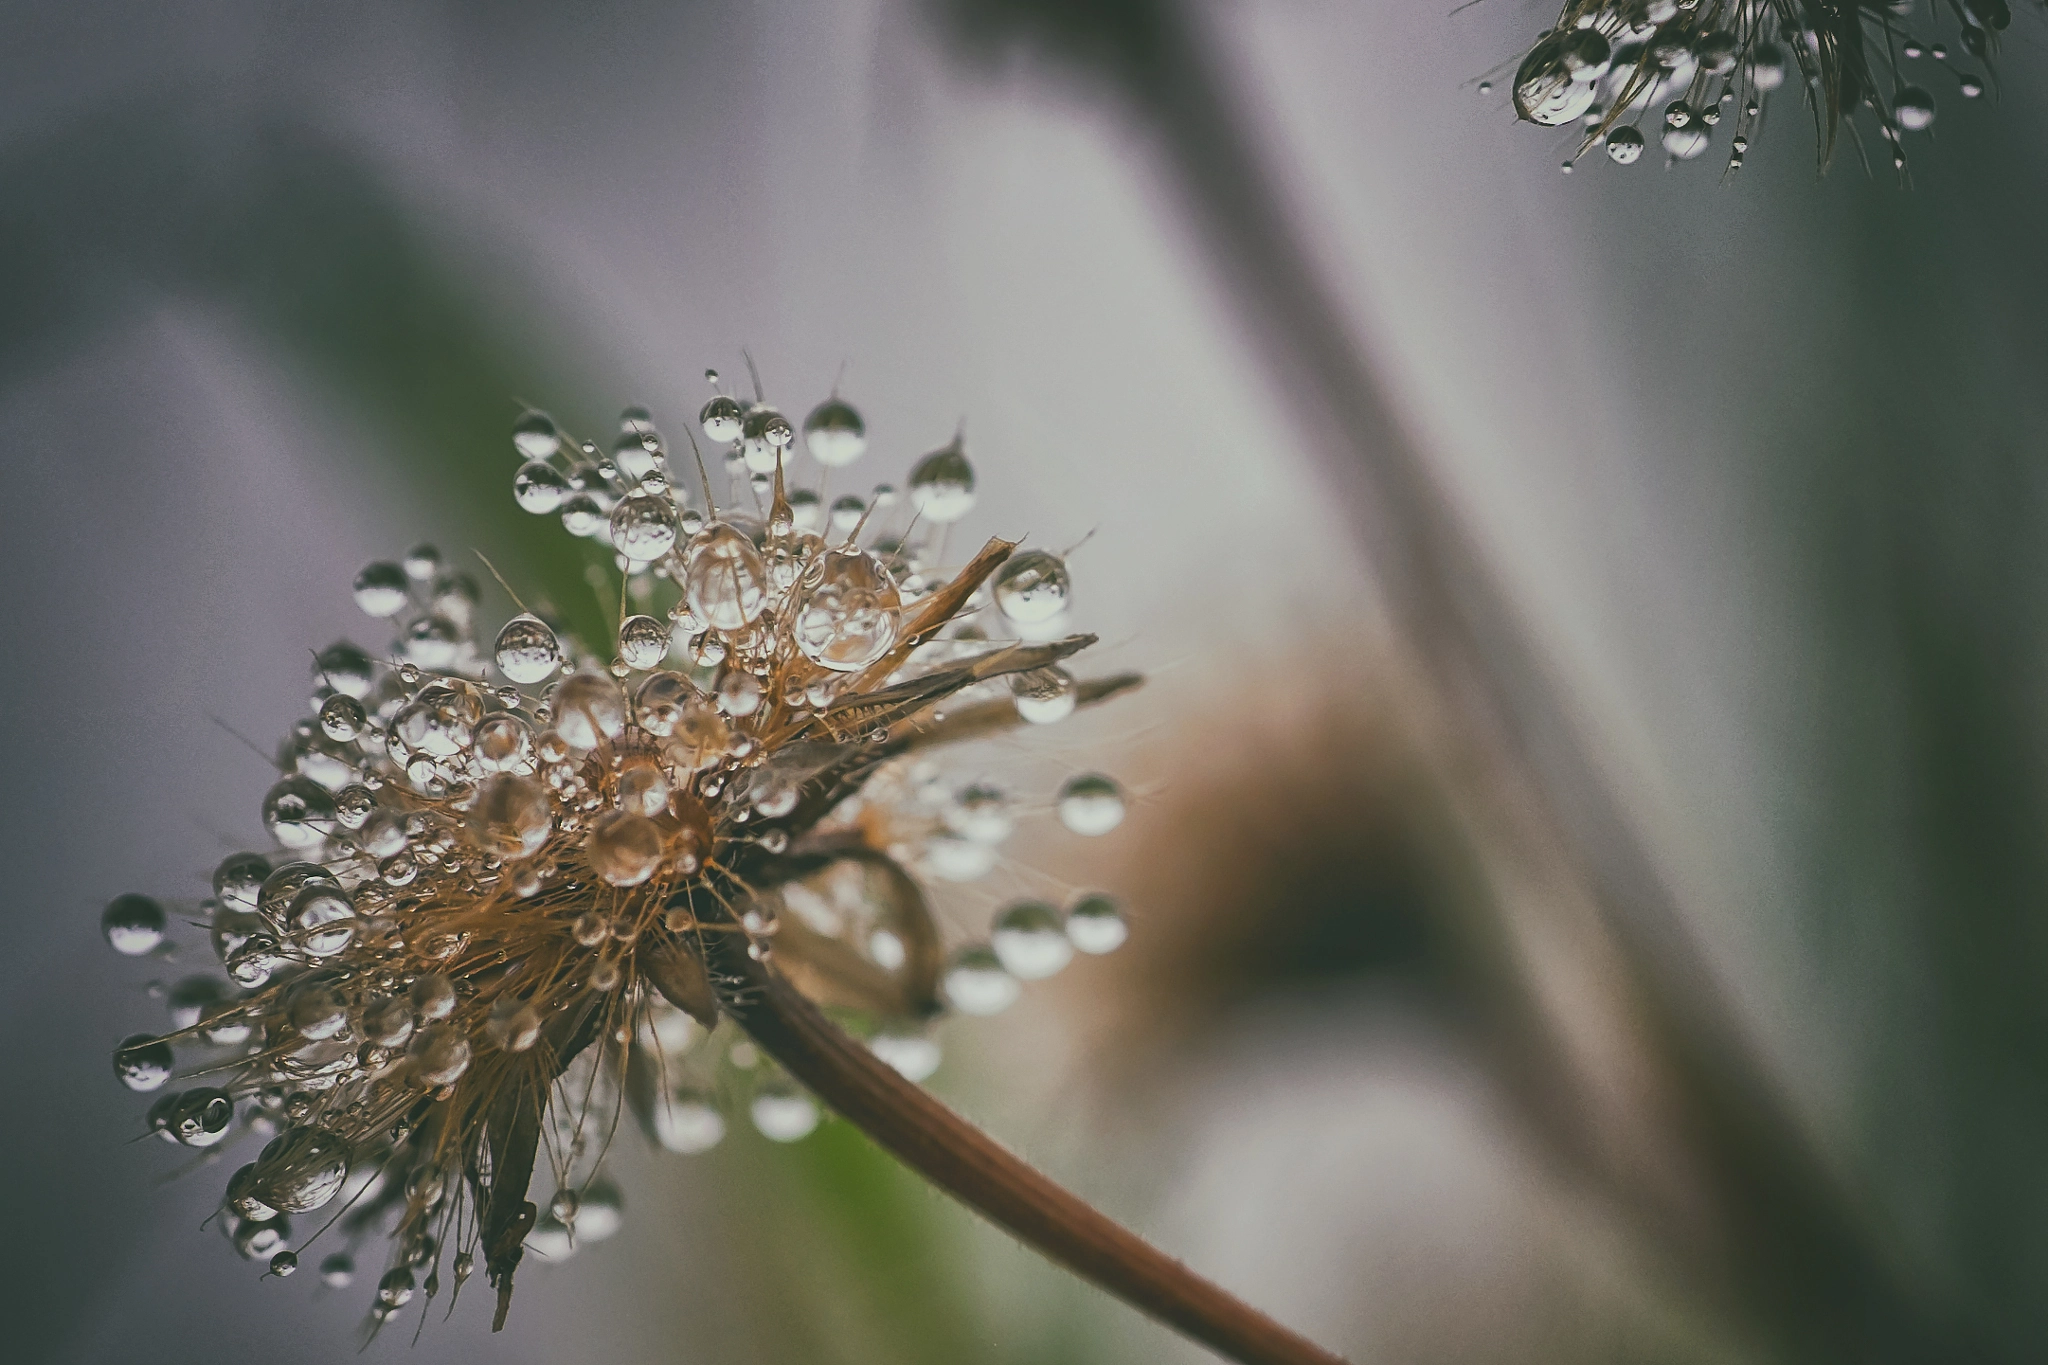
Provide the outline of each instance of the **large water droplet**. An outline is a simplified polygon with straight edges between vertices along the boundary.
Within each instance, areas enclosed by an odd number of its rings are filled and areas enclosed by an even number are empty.
[[[1004,968],[994,952],[986,947],[969,947],[957,953],[943,976],[943,990],[955,1008],[966,1014],[984,1016],[997,1014],[1013,1005],[1021,993],[1021,983]]]
[[[822,1117],[815,1099],[788,1082],[772,1081],[763,1085],[753,1098],[749,1108],[750,1117],[758,1131],[772,1141],[788,1143],[800,1140],[815,1130]]]
[[[626,718],[626,701],[623,693],[613,680],[599,673],[580,672],[562,680],[554,690],[552,701],[555,731],[574,750],[586,751],[622,734]]]
[[[346,1183],[349,1168],[346,1144],[338,1134],[324,1127],[307,1125],[290,1128],[267,1144],[256,1162],[252,1182],[254,1192],[264,1202],[286,1213],[306,1213],[320,1208],[330,1202]]]
[[[1562,35],[1552,35],[1536,44],[1524,59],[1515,76],[1513,99],[1517,114],[1525,120],[1544,126],[1560,126],[1579,118],[1596,98],[1597,90],[1593,82],[1577,80],[1565,59],[1566,38]]]
[[[995,920],[991,935],[991,946],[1002,966],[1012,975],[1023,980],[1042,979],[1056,974],[1071,960],[1073,947],[1065,933],[1062,918],[1053,906],[1037,901],[1023,901],[1006,908]]]
[[[833,551],[826,553],[819,582],[797,616],[793,630],[799,650],[813,662],[835,672],[853,672],[884,656],[897,639],[900,594],[887,568],[876,555],[854,551]]]
[[[303,888],[292,900],[287,920],[296,942],[312,957],[330,957],[342,952],[353,941],[357,926],[357,918],[352,901],[339,885],[329,882],[315,882]]]
[[[561,660],[560,642],[554,630],[538,618],[529,614],[512,617],[499,632],[494,647],[494,660],[501,674],[511,682],[524,686],[541,682],[556,670]]]
[[[522,1052],[531,1048],[538,1040],[541,1029],[540,1015],[532,1004],[514,997],[505,997],[494,1004],[486,1020],[485,1034],[497,1048],[509,1052]]]
[[[416,1074],[423,1084],[435,1087],[449,1085],[461,1077],[470,1064],[472,1050],[468,1039],[454,1025],[443,1023],[422,1028],[412,1039],[407,1053]]]
[[[643,493],[623,499],[613,508],[610,518],[611,541],[615,549],[632,561],[643,565],[660,558],[674,546],[677,530],[677,510],[673,501],[665,495]]]
[[[720,393],[710,399],[701,410],[699,420],[707,439],[722,444],[738,440],[741,435],[743,412],[736,399]]]
[[[610,811],[593,820],[585,845],[587,858],[592,868],[603,881],[615,886],[634,886],[646,881],[660,865],[663,851],[663,838],[660,826],[643,816],[624,811]]]
[[[655,1140],[667,1151],[682,1154],[699,1154],[717,1146],[724,1136],[726,1122],[721,1112],[709,1098],[691,1090],[679,1089],[657,1095],[650,1109],[647,1126]]]
[[[744,533],[725,523],[711,523],[690,543],[684,585],[691,614],[708,628],[724,631],[739,631],[760,617],[767,604],[766,566],[758,549]]]
[[[1053,666],[1016,675],[1012,678],[1011,687],[1017,711],[1022,719],[1031,724],[1050,724],[1064,719],[1076,709],[1078,699],[1076,681],[1063,669]]]
[[[960,442],[957,438],[947,446],[927,455],[913,468],[909,480],[909,494],[914,507],[926,520],[943,524],[957,521],[971,510],[975,500],[975,477]]]
[[[111,947],[123,955],[138,956],[149,953],[163,941],[168,916],[161,904],[147,896],[129,893],[117,897],[106,906],[101,918],[102,933]]]
[[[388,618],[404,610],[410,599],[410,585],[403,566],[386,561],[378,561],[365,566],[357,575],[353,589],[356,602],[362,610],[373,617]]]
[[[1102,773],[1081,774],[1068,780],[1062,788],[1056,805],[1060,821],[1074,833],[1091,836],[1106,834],[1121,823],[1125,814],[1125,802],[1121,789],[1115,781]]]
[[[808,451],[821,465],[839,467],[852,463],[865,452],[867,444],[864,423],[858,412],[843,400],[833,396],[815,407],[806,419],[804,433]]]
[[[212,1087],[200,1087],[173,1095],[164,1130],[175,1141],[188,1147],[203,1148],[215,1146],[228,1136],[234,1117],[234,1103],[224,1090]]]
[[[756,405],[747,411],[741,425],[741,452],[748,471],[757,474],[771,474],[781,458],[781,452],[789,446],[794,438],[794,432],[787,418],[777,410],[765,405]]]
[[[568,478],[551,464],[535,461],[522,466],[515,476],[514,485],[515,500],[522,509],[532,514],[545,514],[557,511],[572,494]]]
[[[1934,120],[1935,108],[1931,95],[1923,89],[1915,86],[1899,88],[1894,99],[1893,113],[1898,125],[1906,131],[1922,131],[1929,127]]]
[[[1628,165],[1638,161],[1645,148],[1645,139],[1639,130],[1630,126],[1619,126],[1611,129],[1607,139],[1607,154],[1616,164]]]
[[[484,780],[478,790],[468,815],[469,826],[483,850],[491,856],[506,860],[526,859],[539,851],[545,844],[552,827],[552,809],[545,788],[531,778],[500,772]]]
[[[159,1089],[169,1080],[175,1064],[172,1046],[169,1042],[146,1034],[136,1034],[126,1038],[115,1052],[113,1060],[115,1072],[122,1084],[132,1091],[147,1092]]]
[[[1119,904],[1110,897],[1096,892],[1080,896],[1067,911],[1065,930],[1069,941],[1081,952],[1096,955],[1108,953],[1121,946],[1129,934]]]
[[[544,460],[558,452],[562,441],[555,423],[547,413],[537,410],[527,410],[515,424],[513,430],[513,442],[518,453],[528,460]]]
[[[666,657],[670,649],[672,629],[668,623],[647,615],[633,615],[621,624],[618,639],[619,658],[632,670],[655,669]]]
[[[1071,580],[1063,559],[1044,550],[1031,550],[1014,555],[997,570],[993,591],[998,608],[1006,618],[1019,624],[1037,624],[1050,619],[1066,608],[1071,590]]]
[[[333,828],[334,816],[333,797],[322,785],[305,777],[287,777],[273,786],[265,796],[262,808],[262,821],[280,845],[295,849],[311,848],[324,842]]]

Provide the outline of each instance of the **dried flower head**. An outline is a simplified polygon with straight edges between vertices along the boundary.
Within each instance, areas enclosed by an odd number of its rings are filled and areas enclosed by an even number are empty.
[[[1906,167],[1906,134],[1924,132],[1934,121],[1936,102],[1926,85],[1952,82],[1963,99],[1981,96],[1998,37],[2011,21],[2006,0],[1925,0],[1871,0],[1566,0],[1556,27],[1541,34],[1516,71],[1512,96],[1518,117],[1545,126],[1581,125],[1584,136],[1564,168],[1598,145],[1619,165],[1636,163],[1652,138],[1674,162],[1701,157],[1724,122],[1730,127],[1729,170],[1738,169],[1767,116],[1773,93],[1795,73],[1814,117],[1823,165],[1832,157],[1843,129],[1855,137],[1857,115],[1867,111],[1897,170]],[[1944,44],[1923,42],[1929,25],[1944,29],[1952,25],[1974,66],[1950,65]]]
[[[1062,665],[1093,639],[1064,632],[1071,581],[1062,557],[992,540],[955,573],[942,568],[946,528],[974,504],[975,474],[957,438],[912,470],[905,532],[873,536],[898,502],[888,487],[834,501],[785,483],[798,429],[773,407],[717,392],[699,415],[704,435],[727,452],[732,494],[694,506],[646,412],[629,409],[609,450],[565,439],[545,413],[529,412],[515,426],[517,502],[610,549],[621,607],[615,645],[593,655],[529,610],[480,638],[478,585],[427,547],[364,569],[353,586],[359,606],[396,629],[390,660],[342,642],[316,656],[312,712],[289,736],[261,814],[275,849],[232,855],[216,870],[204,920],[229,982],[194,977],[171,992],[173,1031],[122,1043],[115,1070],[133,1090],[160,1090],[147,1125],[170,1142],[211,1150],[247,1133],[267,1141],[226,1183],[224,1222],[237,1249],[288,1276],[302,1247],[331,1235],[322,1278],[346,1284],[362,1243],[389,1236],[372,1308],[376,1324],[481,1268],[497,1290],[500,1325],[524,1251],[559,1259],[618,1226],[622,1200],[601,1167],[623,1109],[664,1149],[695,1153],[716,1144],[736,1111],[772,1140],[796,1141],[820,1123],[819,1105],[730,1023],[746,966],[762,963],[867,1040],[874,1053],[914,1080],[938,1065],[930,1023],[947,1009],[991,1015],[1080,952],[1113,950],[1125,928],[1108,897],[1016,901],[964,942],[936,914],[925,886],[988,874],[1020,811],[1007,793],[984,782],[949,787],[926,756],[938,745],[1052,721],[1137,682],[1128,676],[1078,684]],[[1101,835],[1122,819],[1125,797],[1112,779],[1088,773],[1068,781],[1052,804],[1069,830]],[[801,432],[810,455],[829,471],[864,454],[862,418],[836,395],[812,411]],[[157,901],[124,895],[105,910],[105,936],[124,954],[158,950],[168,919]],[[553,1193],[542,1209],[528,1195],[539,1174]],[[289,1220],[321,1216],[303,1243]]]

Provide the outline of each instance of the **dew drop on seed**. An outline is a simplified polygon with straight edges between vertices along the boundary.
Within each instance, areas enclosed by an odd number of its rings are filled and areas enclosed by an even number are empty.
[[[1126,810],[1123,793],[1115,781],[1102,773],[1081,774],[1068,780],[1062,788],[1057,803],[1057,811],[1062,824],[1076,834],[1095,836],[1108,833],[1122,823]]]

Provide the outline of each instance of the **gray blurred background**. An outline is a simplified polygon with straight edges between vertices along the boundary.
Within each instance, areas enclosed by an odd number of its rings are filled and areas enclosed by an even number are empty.
[[[143,1107],[107,1074],[112,1043],[163,1021],[144,981],[205,969],[203,942],[167,965],[118,960],[97,937],[99,906],[128,889],[196,899],[221,852],[251,841],[269,770],[217,721],[268,743],[304,710],[308,650],[367,627],[346,592],[355,568],[426,538],[564,596],[579,583],[578,545],[515,509],[507,431],[524,400],[592,433],[637,402],[674,433],[747,347],[785,411],[840,388],[869,418],[868,478],[894,478],[964,420],[983,495],[965,530],[1070,546],[1096,663],[1154,675],[1137,701],[972,763],[1041,794],[1074,764],[1112,768],[1143,796],[1126,827],[1092,844],[1034,827],[1022,853],[1064,880],[1126,895],[1135,938],[996,1020],[951,1025],[936,1088],[1015,1147],[1191,1263],[1359,1362],[2038,1360],[2048,1322],[2048,668],[2043,21],[2029,8],[2007,35],[1999,99],[1941,101],[1906,190],[1848,159],[1817,179],[1806,115],[1785,98],[1745,169],[1557,164],[1571,150],[1474,87],[1555,17],[1541,6],[1247,0],[1226,4],[78,4],[0,10],[0,391],[8,487],[0,542],[15,666],[4,675],[7,1087],[22,1105],[1,1129],[0,1356],[30,1361],[355,1360],[365,1291],[260,1281],[204,1220],[224,1172],[171,1180],[178,1154],[129,1143]],[[626,1229],[563,1266],[524,1273],[511,1331],[492,1337],[477,1302],[425,1330],[410,1359],[735,1362],[1182,1361],[1204,1357],[921,1188],[841,1123],[790,1149],[739,1132],[706,1158],[665,1157],[621,1139]],[[1360,391],[1446,489],[1681,913],[1671,957],[1517,855],[1430,714],[1369,570],[1372,522],[1315,425],[1213,222],[1235,194],[1284,223],[1322,303],[1364,357]],[[1205,154],[1170,109],[1223,110],[1260,174],[1191,191]]]

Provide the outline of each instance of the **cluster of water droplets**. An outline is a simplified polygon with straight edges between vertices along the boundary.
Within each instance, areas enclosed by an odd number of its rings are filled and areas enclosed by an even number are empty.
[[[1568,173],[1585,153],[1601,147],[1615,164],[1633,165],[1654,139],[1671,164],[1704,156],[1724,122],[1730,127],[1728,169],[1739,169],[1767,114],[1771,94],[1792,79],[1802,85],[1830,128],[1835,114],[1869,110],[1897,169],[1906,166],[1905,134],[1927,131],[1935,118],[1935,101],[1923,81],[1945,68],[1962,98],[1976,98],[1985,90],[1981,74],[1948,65],[1945,45],[1921,43],[1904,26],[1916,18],[1955,17],[1962,45],[1979,63],[1988,63],[1996,34],[2010,22],[2005,0],[1860,0],[1820,13],[1777,0],[1567,0],[1556,27],[1542,33],[1516,69],[1510,94],[1518,117],[1545,127],[1579,126],[1581,140],[1562,168]],[[1937,65],[1917,80],[1913,67],[1925,57]]]
[[[590,650],[540,601],[481,636],[479,581],[426,545],[356,576],[355,602],[390,632],[377,650],[339,641],[313,657],[308,711],[282,743],[260,813],[271,847],[228,856],[193,912],[219,968],[162,987],[170,1031],[127,1037],[113,1057],[120,1083],[155,1096],[145,1123],[166,1141],[214,1155],[245,1135],[261,1146],[229,1179],[220,1223],[237,1250],[287,1277],[306,1246],[291,1221],[314,1213],[343,1245],[320,1261],[323,1283],[350,1283],[364,1241],[390,1241],[372,1309],[377,1322],[479,1270],[481,1102],[454,1104],[465,1087],[509,1087],[522,1059],[552,1054],[579,1027],[591,1038],[546,1093],[555,1191],[525,1241],[538,1258],[560,1259],[616,1229],[624,1202],[598,1165],[608,1114],[628,1108],[657,1146],[695,1153],[718,1143],[736,1114],[773,1141],[797,1141],[824,1119],[818,1104],[724,1018],[708,1029],[655,990],[643,950],[704,929],[698,897],[721,894],[757,960],[779,956],[802,981],[799,945],[832,938],[872,967],[877,990],[850,1019],[880,1059],[920,1081],[939,1065],[935,1012],[996,1013],[1031,982],[1124,941],[1121,909],[1100,892],[1011,900],[982,923],[954,924],[926,892],[991,876],[1019,819],[1045,813],[1073,833],[1098,837],[1123,821],[1127,797],[1111,777],[1085,772],[1028,801],[984,779],[955,782],[921,752],[839,789],[915,728],[961,718],[1034,727],[1063,721],[1084,697],[1057,644],[1011,665],[1014,650],[1066,639],[1073,586],[1065,556],[1037,548],[1012,553],[971,583],[946,561],[946,530],[974,507],[976,476],[958,436],[912,465],[903,499],[887,484],[833,497],[828,482],[868,450],[862,416],[836,394],[810,410],[799,433],[818,479],[798,485],[798,429],[771,406],[727,395],[716,389],[697,419],[710,453],[680,462],[645,410],[628,409],[608,446],[569,439],[545,413],[527,412],[513,429],[515,500],[609,550],[619,610],[615,635]],[[718,867],[789,852],[793,835],[837,842],[848,854],[736,905],[716,890]],[[105,908],[101,930],[120,954],[175,961],[170,910],[148,896],[122,895]],[[901,709],[921,685],[937,701]],[[442,1132],[460,1110],[473,1130]]]

